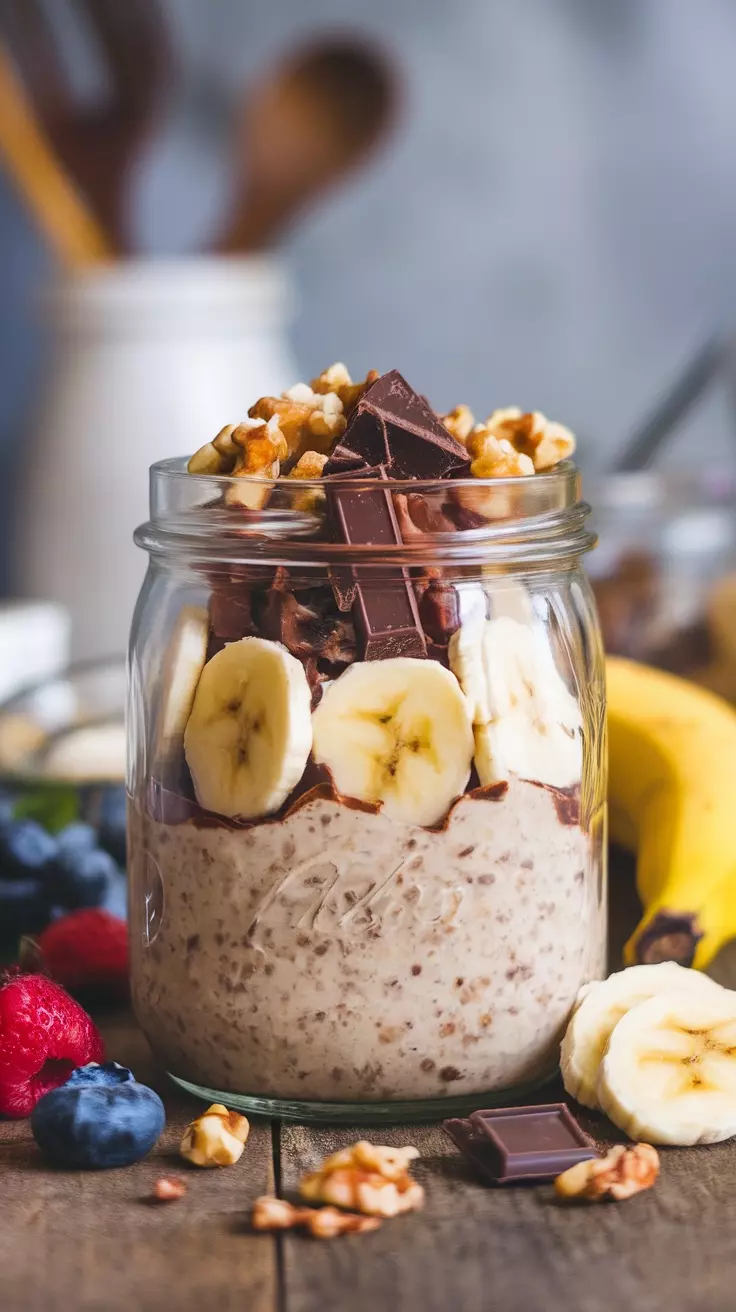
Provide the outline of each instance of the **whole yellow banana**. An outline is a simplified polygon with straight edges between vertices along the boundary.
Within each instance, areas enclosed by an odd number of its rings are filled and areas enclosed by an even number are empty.
[[[612,839],[637,853],[637,887],[645,910],[641,921],[624,950],[626,964],[674,959],[703,969],[726,940],[736,935],[736,709],[718,697],[682,679],[630,661],[610,656],[607,661],[609,753],[609,825]]]

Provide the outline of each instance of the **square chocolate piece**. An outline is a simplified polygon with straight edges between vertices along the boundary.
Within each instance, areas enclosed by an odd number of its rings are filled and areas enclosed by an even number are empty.
[[[517,1181],[551,1181],[574,1164],[599,1156],[598,1151],[581,1129],[564,1103],[544,1105],[477,1111],[467,1121],[455,1120],[444,1123],[443,1128],[485,1179],[494,1184],[505,1184]]]
[[[468,1119],[452,1118],[443,1122],[442,1129],[455,1145],[485,1183],[494,1186],[499,1183],[496,1173],[496,1161],[494,1151],[483,1136],[473,1129]]]

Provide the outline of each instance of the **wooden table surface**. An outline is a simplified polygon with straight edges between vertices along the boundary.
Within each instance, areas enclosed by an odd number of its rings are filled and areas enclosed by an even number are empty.
[[[168,1125],[154,1153],[133,1168],[97,1173],[58,1172],[43,1165],[26,1122],[0,1122],[0,1309],[4,1312],[304,1312],[539,1312],[543,1309],[579,1312],[732,1312],[736,1306],[736,1232],[730,1211],[736,1192],[736,1141],[708,1148],[665,1150],[658,1186],[626,1203],[576,1207],[557,1204],[548,1186],[493,1190],[480,1185],[436,1125],[375,1130],[310,1128],[263,1121],[254,1124],[242,1160],[233,1168],[208,1171],[189,1169],[175,1155],[182,1129],[202,1106],[176,1092],[152,1061],[146,1042],[128,1014],[100,1017],[111,1057],[131,1066],[138,1078],[156,1087],[166,1102]],[[249,1208],[255,1196],[275,1189],[292,1195],[302,1172],[316,1165],[325,1153],[361,1137],[392,1143],[416,1143],[422,1156],[414,1171],[427,1192],[425,1211],[385,1223],[377,1233],[322,1242],[297,1235],[258,1235],[248,1231]],[[628,870],[616,867],[612,883],[615,953],[635,913]],[[172,1170],[186,1175],[189,1189],[183,1200],[158,1206],[147,1199],[155,1178]],[[736,943],[720,959],[714,972],[722,982],[736,985]],[[604,1117],[579,1117],[599,1143],[618,1138]],[[549,1086],[539,1102],[562,1097],[559,1086]]]

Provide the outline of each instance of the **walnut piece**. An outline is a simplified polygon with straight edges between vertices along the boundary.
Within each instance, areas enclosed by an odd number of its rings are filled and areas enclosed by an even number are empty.
[[[159,1177],[154,1183],[151,1196],[155,1200],[164,1202],[178,1200],[187,1193],[187,1184],[181,1177],[173,1176]]]
[[[555,1191],[558,1197],[570,1200],[599,1201],[604,1198],[622,1201],[654,1185],[659,1173],[659,1157],[657,1151],[650,1145],[643,1143],[628,1147],[618,1144],[604,1158],[592,1159],[575,1165],[558,1177],[555,1182]]]
[[[269,421],[276,415],[287,445],[289,458],[297,461],[305,451],[317,447],[327,454],[347,427],[341,399],[336,393],[317,394],[307,384],[299,383],[278,397],[268,396],[261,397],[249,410],[249,416]]]
[[[274,416],[266,423],[238,425],[233,431],[230,439],[239,453],[231,474],[233,478],[248,480],[277,480],[280,472],[280,462],[288,456],[288,447],[280,427],[278,418]],[[268,502],[273,486],[259,482],[243,482],[228,488],[225,494],[225,501],[230,505],[240,505],[248,509],[260,509]]]
[[[321,477],[329,456],[316,451],[310,450],[303,453],[296,464],[285,477],[289,480],[315,480]],[[324,507],[326,497],[323,489],[309,488],[300,492],[296,492],[291,496],[289,504],[291,509],[308,513],[316,513]]]
[[[232,473],[248,434],[257,430],[265,428],[265,421],[248,419],[236,426],[231,424],[222,428],[215,438],[196,451],[187,464],[188,472],[194,474],[205,474],[226,475]]]
[[[366,1141],[361,1141],[326,1158],[319,1169],[304,1176],[300,1183],[300,1194],[309,1202],[323,1202],[374,1216],[390,1217],[423,1207],[424,1192],[421,1186],[409,1176],[408,1166],[419,1154],[414,1147],[398,1148],[375,1146]]]
[[[299,1208],[284,1200],[269,1196],[263,1196],[256,1199],[252,1209],[251,1222],[253,1229],[260,1231],[268,1231],[304,1228],[315,1237],[329,1239],[345,1233],[362,1233],[376,1230],[381,1224],[380,1219],[341,1211],[332,1207],[317,1209],[303,1207]]]
[[[378,370],[370,370],[363,381],[354,384],[346,367],[342,362],[336,362],[327,369],[310,383],[310,387],[314,393],[322,394],[331,392],[337,394],[343,406],[346,415],[353,409],[363,392],[379,378]]]
[[[500,441],[507,441],[515,451],[531,460],[536,473],[551,468],[562,460],[570,457],[575,450],[576,442],[573,433],[561,424],[549,420],[540,412],[523,412],[517,407],[495,410],[484,423],[483,428]]]
[[[203,1114],[189,1125],[181,1141],[179,1151],[183,1158],[200,1167],[231,1166],[238,1161],[243,1152],[250,1128],[247,1118],[234,1111],[230,1111],[222,1104],[213,1104]]]
[[[464,445],[471,433],[475,424],[474,416],[467,405],[459,405],[450,412],[440,417],[442,423],[455,438]]]
[[[466,442],[468,453],[473,457],[470,470],[473,477],[484,478],[526,477],[534,474],[535,470],[532,459],[527,455],[517,451],[507,439],[497,437],[484,425],[475,425]]]
[[[320,478],[329,457],[322,453],[312,450],[308,450],[302,454],[296,465],[292,468],[286,477],[290,479],[300,479],[311,480]]]

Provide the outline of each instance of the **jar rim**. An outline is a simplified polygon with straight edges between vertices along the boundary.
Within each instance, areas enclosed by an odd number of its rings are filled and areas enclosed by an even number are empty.
[[[574,462],[563,461],[553,469],[524,478],[404,480],[351,477],[329,479],[330,493],[383,491],[395,496],[415,494],[438,507],[450,497],[469,508],[486,505],[495,510],[490,518],[474,514],[472,526],[420,532],[415,540],[377,545],[325,541],[317,537],[323,519],[311,512],[285,506],[249,510],[224,504],[227,488],[242,488],[243,480],[227,475],[191,475],[184,456],[156,462],[150,469],[151,519],[135,531],[134,542],[155,556],[180,555],[193,564],[237,564],[250,560],[263,564],[313,566],[358,564],[370,567],[449,563],[503,567],[511,565],[529,568],[563,563],[592,549],[597,539],[585,526],[591,508],[581,499],[581,474]],[[325,480],[248,479],[249,488],[275,488],[288,498],[325,491]]]

